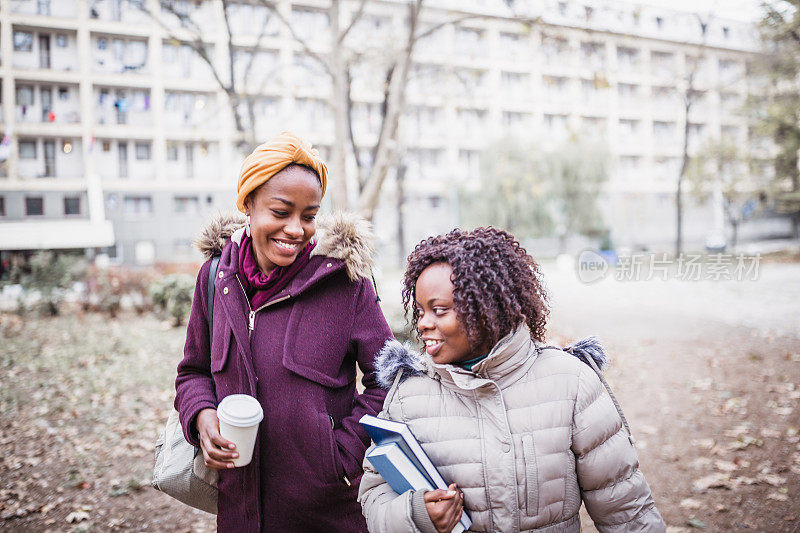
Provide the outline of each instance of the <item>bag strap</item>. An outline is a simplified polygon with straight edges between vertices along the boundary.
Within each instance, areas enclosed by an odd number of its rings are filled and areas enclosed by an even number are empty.
[[[607,382],[597,364],[591,356],[587,356],[579,359],[583,362],[585,360],[594,371],[600,380],[610,397],[615,408],[618,413],[625,428],[629,435],[629,440],[631,444],[635,444],[636,440],[631,431],[630,427],[621,407],[614,394],[610,386]],[[560,348],[556,346],[544,346],[539,349],[554,349],[566,352],[575,355],[571,348]]]
[[[610,386],[605,379],[601,371],[592,357],[586,357],[586,359],[597,375],[604,386],[610,397],[622,421],[622,422],[628,433],[631,444],[635,444],[636,440],[634,436],[633,436],[626,418]]]
[[[214,255],[211,261],[207,284],[208,284],[207,312],[208,316],[209,340],[209,346],[213,337],[213,313],[215,289],[215,280],[220,258],[220,255]]]

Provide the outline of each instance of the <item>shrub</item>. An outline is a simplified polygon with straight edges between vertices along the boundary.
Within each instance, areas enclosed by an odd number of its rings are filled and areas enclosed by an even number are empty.
[[[59,253],[51,251],[40,251],[33,254],[25,266],[17,266],[11,274],[12,281],[19,283],[23,290],[19,307],[20,312],[25,312],[30,295],[39,295],[34,305],[41,313],[53,316],[58,314],[66,293],[76,281],[82,280],[88,264],[83,257],[65,253]]]
[[[188,315],[191,308],[194,285],[194,281],[191,276],[180,274],[171,274],[157,280],[150,284],[148,291],[154,305],[160,311],[165,313],[172,319],[175,326],[180,326]]]
[[[155,273],[151,270],[132,269],[124,267],[115,267],[107,269],[99,269],[94,267],[89,269],[86,281],[86,297],[84,303],[84,310],[108,313],[113,319],[123,307],[132,308],[139,314],[152,309],[149,293],[149,286],[155,278]]]

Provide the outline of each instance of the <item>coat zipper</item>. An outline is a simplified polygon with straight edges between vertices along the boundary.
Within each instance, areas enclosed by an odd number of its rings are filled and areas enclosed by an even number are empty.
[[[253,310],[242,283],[237,273],[236,278],[242,290],[249,309],[248,330],[248,338],[250,338],[255,326],[255,316],[257,312],[269,306],[280,302],[290,298],[291,295],[288,294],[283,297],[271,301],[266,303],[255,310]]]

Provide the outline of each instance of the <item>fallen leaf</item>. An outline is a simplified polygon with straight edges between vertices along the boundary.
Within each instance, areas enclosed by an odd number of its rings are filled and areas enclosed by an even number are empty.
[[[70,513],[66,518],[67,523],[74,523],[83,521],[89,519],[89,515],[87,512],[80,510]]]
[[[760,435],[765,438],[774,438],[776,439],[781,437],[781,433],[780,431],[768,428],[764,428],[760,430]]]
[[[687,520],[686,524],[691,527],[693,528],[697,528],[702,529],[707,527],[706,524],[698,519],[694,518],[691,518]]]
[[[701,491],[711,488],[731,488],[731,481],[729,475],[724,473],[715,473],[698,479],[693,482],[694,489]]]
[[[777,492],[773,492],[767,495],[767,499],[769,499],[777,501],[788,501],[788,495],[779,493]]]
[[[733,462],[722,460],[717,460],[713,462],[717,469],[724,472],[732,472],[740,468]]]
[[[694,447],[702,448],[707,449],[711,449],[715,444],[715,440],[710,438],[706,438],[702,439],[693,439],[690,444]]]
[[[681,501],[679,505],[687,509],[693,510],[697,510],[703,507],[703,503],[698,500],[691,498],[686,498]]]
[[[780,486],[786,484],[787,479],[783,477],[773,474],[760,474],[757,479],[766,483],[773,486]]]

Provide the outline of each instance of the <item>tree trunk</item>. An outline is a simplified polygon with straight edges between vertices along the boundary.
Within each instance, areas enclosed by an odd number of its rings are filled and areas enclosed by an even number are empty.
[[[379,201],[381,188],[390,168],[394,163],[395,156],[397,152],[397,133],[400,117],[405,101],[405,94],[411,62],[419,13],[421,8],[421,0],[409,5],[409,21],[408,38],[402,59],[393,71],[389,84],[388,97],[386,101],[386,115],[379,138],[383,141],[376,147],[374,160],[366,184],[359,200],[359,211],[367,220],[372,220],[376,208]]]
[[[685,113],[684,130],[683,157],[681,169],[678,177],[676,189],[676,230],[675,257],[678,258],[682,252],[682,183],[688,169],[689,163],[689,151],[688,147],[689,141],[689,113],[691,106],[688,93],[689,89],[687,89],[687,94],[685,97]]]
[[[330,190],[332,205],[335,210],[348,210],[348,197],[346,167],[348,131],[347,104],[348,96],[346,92],[348,88],[345,62],[342,56],[342,45],[339,41],[340,29],[340,0],[333,0],[329,12],[331,28],[331,40],[330,63],[332,78],[332,88],[333,96],[331,100],[334,126],[333,141],[331,149]]]
[[[396,206],[397,212],[397,235],[398,257],[398,266],[404,266],[405,260],[405,247],[404,218],[403,211],[405,200],[405,193],[404,182],[406,170],[406,165],[400,165],[397,170],[396,185],[397,183],[397,202]]]

